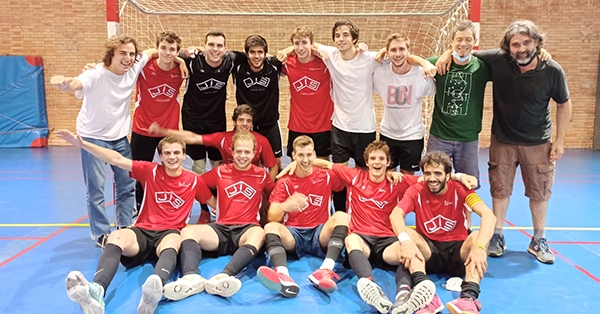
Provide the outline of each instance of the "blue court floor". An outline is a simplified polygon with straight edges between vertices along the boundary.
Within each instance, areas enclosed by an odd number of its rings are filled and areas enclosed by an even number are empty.
[[[79,307],[68,299],[65,290],[65,278],[70,270],[79,270],[90,280],[93,276],[101,251],[90,238],[85,205],[85,196],[78,150],[72,147],[52,147],[37,149],[0,149],[0,313],[81,313]],[[549,206],[547,238],[557,257],[555,265],[543,265],[526,252],[532,231],[530,214],[521,179],[517,178],[507,217],[505,233],[508,250],[502,258],[489,259],[489,267],[481,286],[482,313],[599,313],[600,302],[600,153],[589,150],[572,149],[558,162],[555,184]],[[238,276],[244,283],[239,293],[227,299],[203,293],[178,302],[161,301],[156,313],[275,313],[364,313],[376,312],[360,300],[355,287],[357,279],[352,271],[336,265],[341,279],[338,292],[328,295],[312,287],[306,277],[322,263],[317,258],[306,258],[288,263],[291,275],[302,288],[297,298],[287,299],[264,288],[255,277],[256,268],[267,262],[265,258],[258,258]],[[141,293],[141,285],[153,271],[153,265],[147,264],[127,271],[121,265],[106,295],[106,313],[135,313]],[[230,257],[204,259],[200,266],[200,273],[206,278],[220,272]],[[395,292],[393,273],[375,269],[374,276],[391,299]],[[491,206],[487,176],[487,149],[480,152],[482,179],[481,197]],[[432,275],[444,304],[459,294],[447,291],[442,286],[447,278]],[[112,188],[107,186],[107,211],[112,212]],[[195,221],[200,209],[196,204],[191,221]],[[409,216],[408,225],[414,224],[414,217]]]

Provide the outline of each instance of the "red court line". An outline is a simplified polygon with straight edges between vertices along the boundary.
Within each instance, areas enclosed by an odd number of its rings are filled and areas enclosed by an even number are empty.
[[[549,241],[546,243],[551,244],[556,244],[577,245],[600,245],[600,241]]]
[[[0,237],[0,241],[5,240],[11,241],[14,240],[41,240],[45,238],[41,237]]]
[[[553,249],[551,247],[551,250],[555,255],[559,257],[572,266],[590,278],[598,283],[600,283],[600,278],[597,277],[592,274],[588,271],[581,267]],[[522,233],[528,237],[529,238],[533,238],[530,234],[525,231],[521,229],[517,230]],[[516,227],[516,225],[507,220],[505,220],[506,223],[512,227]]]

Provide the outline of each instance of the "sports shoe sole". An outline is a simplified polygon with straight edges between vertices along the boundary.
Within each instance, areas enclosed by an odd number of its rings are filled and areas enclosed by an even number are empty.
[[[262,266],[257,269],[257,277],[259,280],[267,289],[275,291],[280,291],[282,288],[282,286],[276,271],[271,268],[264,266]]]
[[[540,259],[540,258],[537,254],[537,252],[530,247],[528,247],[528,252],[536,257],[536,259],[542,263],[547,264],[554,264],[555,260],[554,259],[550,260],[544,260]]]
[[[447,308],[451,314],[479,314],[479,312],[463,311],[450,302],[449,301],[446,305]]]
[[[375,307],[379,312],[383,314],[388,313],[393,305],[389,299],[383,297],[380,287],[376,284],[370,280],[366,278],[360,278],[357,283],[357,289],[360,296],[362,300],[366,303]],[[372,300],[368,297],[374,294],[377,296],[377,300]]]
[[[314,285],[323,291],[329,294],[333,293],[338,290],[337,289],[337,285],[332,279],[326,280],[317,280],[312,274],[308,276],[309,281]]]
[[[163,292],[165,298],[175,301],[180,300],[199,293],[204,292],[206,279],[202,278],[199,280],[188,280],[180,278],[180,279],[174,282],[167,283],[164,287]]]
[[[93,298],[89,291],[89,283],[81,273],[77,271],[73,271],[68,274],[66,281],[66,285],[67,293],[70,299],[78,304],[81,308],[84,314],[104,314],[105,312],[103,307],[97,300]]]
[[[411,292],[409,298],[407,302],[409,313],[412,313],[418,310],[425,308],[433,299],[436,291],[436,287],[434,283],[430,280],[424,280],[415,286]]]
[[[142,286],[142,297],[139,304],[137,309],[139,314],[153,314],[159,302],[162,297],[163,287],[162,282],[159,276],[155,274],[150,276]]]
[[[218,295],[224,297],[230,297],[239,291],[241,287],[241,281],[235,277],[229,276],[218,280],[207,280],[205,284],[205,289],[207,293],[214,295]]]

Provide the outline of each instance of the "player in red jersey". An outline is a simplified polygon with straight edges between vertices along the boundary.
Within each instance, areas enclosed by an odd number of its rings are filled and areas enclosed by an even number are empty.
[[[304,134],[294,139],[292,156],[297,164],[294,173],[280,178],[270,196],[269,223],[264,226],[265,234],[266,250],[275,269],[265,266],[260,267],[257,272],[258,279],[269,289],[278,291],[286,297],[295,297],[299,292],[299,287],[289,275],[286,262],[288,252],[300,257],[307,254],[324,258],[321,267],[309,276],[309,280],[316,286],[329,293],[337,291],[337,285],[333,279],[340,277],[333,272],[333,268],[343,248],[344,240],[348,232],[348,215],[343,212],[337,212],[331,216],[331,190],[342,190],[343,184],[335,173],[312,165],[316,155],[313,140]]]
[[[259,133],[252,131],[253,124],[253,120],[255,113],[254,109],[247,105],[240,105],[234,109],[232,118],[233,120],[234,130],[226,132],[220,132],[202,135],[194,133],[190,131],[164,128],[157,123],[153,123],[150,128],[150,132],[158,134],[177,136],[183,139],[187,144],[196,144],[214,147],[219,150],[223,159],[223,163],[234,163],[234,156],[232,148],[233,138],[237,132],[249,133],[255,136],[256,142],[256,150],[252,160],[252,164],[269,168],[269,175],[274,182],[279,169],[277,168],[276,160],[269,143],[267,139]]]
[[[172,300],[179,300],[206,290],[210,294],[228,297],[236,293],[241,287],[241,281],[234,277],[255,258],[264,241],[264,231],[259,224],[259,211],[261,206],[263,191],[269,193],[273,190],[274,184],[265,169],[256,166],[251,163],[255,153],[256,143],[254,136],[250,133],[237,132],[233,138],[233,148],[234,163],[222,165],[201,176],[209,188],[217,188],[216,222],[202,225],[190,225],[182,230],[182,238],[180,258],[182,278],[165,286],[164,291],[165,297]],[[234,254],[222,272],[207,280],[198,274],[198,268],[202,255],[202,251],[215,252],[220,256]]]
[[[84,313],[104,313],[104,295],[117,270],[119,261],[126,267],[130,268],[141,264],[148,260],[156,260],[155,273],[148,277],[142,288],[142,297],[138,307],[138,313],[153,313],[162,295],[163,287],[176,266],[177,252],[180,247],[180,231],[185,225],[190,213],[195,196],[202,203],[208,202],[214,204],[215,200],[205,184],[197,175],[182,168],[182,164],[185,154],[185,143],[176,137],[165,137],[157,146],[162,164],[143,161],[133,161],[112,150],[97,146],[66,130],[56,132],[57,136],[110,164],[130,172],[132,177],[143,183],[146,192],[139,217],[133,227],[120,229],[112,232],[100,257],[93,281],[89,283],[80,271],[71,271],[66,280],[67,295],[80,305]]]
[[[482,304],[477,300],[480,292],[479,284],[487,268],[487,246],[493,234],[496,218],[490,209],[474,191],[467,190],[463,185],[450,180],[452,165],[450,158],[442,152],[433,152],[425,155],[421,162],[423,171],[424,181],[409,188],[401,201],[390,216],[395,232],[402,243],[398,248],[401,259],[405,265],[411,265],[415,260],[424,259],[428,273],[448,273],[454,276],[465,276],[460,297],[446,304],[451,314],[464,313],[479,313]],[[468,234],[466,215],[467,210],[471,210],[481,217],[481,229]],[[442,301],[436,295],[432,302],[421,313],[437,313],[443,309]],[[416,217],[416,231],[405,227],[404,216],[413,211]]]

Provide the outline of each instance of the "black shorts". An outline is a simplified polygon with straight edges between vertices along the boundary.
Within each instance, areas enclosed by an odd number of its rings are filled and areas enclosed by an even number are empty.
[[[209,134],[220,132],[225,132],[227,125],[225,120],[223,123],[193,123],[182,118],[182,125],[184,130],[188,130],[200,135]],[[217,161],[222,160],[222,157],[218,149],[214,147],[210,147],[202,145],[186,145],[186,152],[192,160],[196,160],[205,159],[207,155],[210,160]]]
[[[247,230],[253,227],[261,227],[258,225],[253,224],[237,225],[226,225],[215,223],[209,223],[208,225],[214,229],[217,234],[219,241],[217,252],[218,256],[231,255],[238,249],[240,240]]]
[[[156,148],[157,148],[158,144],[163,137],[151,137],[132,132],[130,144],[132,156],[132,160],[152,161],[154,157]]]
[[[332,139],[331,144],[331,149],[332,161],[335,163],[342,163],[347,162],[350,158],[354,159],[356,166],[361,167],[367,167],[364,158],[364,151],[367,146],[376,139],[376,132],[368,133],[354,133],[341,130],[333,126],[331,135]]]
[[[279,122],[276,123],[276,124],[268,126],[254,126],[253,129],[256,132],[266,137],[270,144],[273,152],[276,158],[280,158],[282,155],[282,148],[283,146],[282,141],[282,137]]]
[[[165,236],[175,233],[177,234],[181,233],[177,230],[173,229],[159,231],[144,229],[136,227],[129,228],[135,233],[137,241],[139,247],[139,251],[137,255],[131,257],[121,256],[120,260],[121,264],[127,268],[131,268],[139,265],[148,260],[156,261],[158,258],[156,254],[156,250]]]
[[[464,263],[461,258],[460,253],[464,241],[457,241],[443,242],[433,241],[425,237],[424,238],[431,251],[431,257],[426,263],[426,272],[429,274],[450,274],[451,276],[462,277],[466,276],[466,269]]]
[[[328,131],[316,133],[300,133],[289,130],[288,133],[287,156],[292,157],[293,147],[293,141],[298,137],[302,135],[309,136],[314,142],[314,147],[317,157],[329,157],[331,153],[331,131]]]
[[[389,138],[381,134],[380,135],[380,140],[386,142],[390,149],[391,157],[391,161],[389,169],[395,169],[399,165],[401,169],[415,172],[420,170],[420,163],[424,146],[424,139],[416,140],[401,141]]]
[[[383,258],[383,253],[385,249],[394,243],[398,241],[398,238],[394,236],[390,237],[383,237],[363,235],[356,233],[363,239],[370,249],[370,254],[369,259],[373,265],[373,266],[384,269],[396,269],[398,266],[393,266],[386,263]]]

